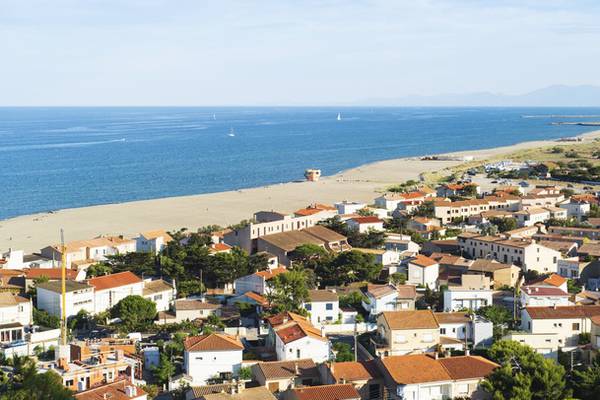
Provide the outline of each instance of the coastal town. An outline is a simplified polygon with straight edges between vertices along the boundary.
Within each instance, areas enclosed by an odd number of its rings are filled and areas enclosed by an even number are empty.
[[[583,144],[569,141],[535,150],[537,159],[508,158],[489,160],[468,156],[432,178],[426,175],[383,188],[367,202],[349,198],[329,203],[313,202],[291,212],[257,208],[251,217],[228,226],[209,225],[171,230],[160,226],[130,237],[118,233],[64,241],[57,226],[56,240],[34,251],[12,248],[1,249],[0,268],[0,379],[15,385],[2,395],[13,398],[28,387],[43,387],[52,399],[318,400],[451,399],[598,399],[600,364],[600,198],[594,139]],[[318,185],[322,171],[311,169],[305,173],[308,184]]]

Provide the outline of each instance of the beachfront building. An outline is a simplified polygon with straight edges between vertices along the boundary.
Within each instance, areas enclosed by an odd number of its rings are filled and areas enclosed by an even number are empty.
[[[131,239],[127,239],[122,236],[104,236],[93,239],[69,242],[64,245],[66,265],[70,268],[84,268],[96,262],[105,260],[107,256],[119,254],[125,254],[136,251],[136,242]],[[47,259],[55,260],[55,266],[60,265],[63,249],[62,245],[58,244],[52,246],[48,246],[40,250],[40,254]]]
[[[238,339],[232,336],[224,334],[213,333],[208,335],[192,336],[187,337],[184,342],[184,369],[186,373],[191,379],[191,385],[204,385],[210,379],[216,376],[229,380],[239,372],[242,362],[242,354],[244,346]]]
[[[10,249],[0,255],[0,269],[21,270],[28,268],[53,268],[53,260],[45,257],[39,254],[24,254],[24,250],[17,250],[8,248]]]
[[[481,194],[481,188],[478,184],[469,182],[467,183],[459,183],[461,184],[448,183],[440,185],[437,189],[437,197],[446,198],[444,197],[465,196],[476,196]]]
[[[311,217],[317,222],[329,219],[334,217],[338,214],[336,208],[331,206],[318,203],[313,203],[304,208],[295,211],[294,214],[295,217]]]
[[[367,207],[367,203],[357,202],[352,202],[344,200],[345,201],[339,202],[334,204],[338,212],[338,214],[342,215],[357,214],[358,211],[363,209]]]
[[[312,227],[316,224],[315,218],[311,215],[297,216],[284,214],[272,211],[261,211],[254,214],[252,222],[249,222],[225,234],[223,239],[226,244],[239,247],[250,253],[258,252],[258,239],[262,237],[286,232],[297,231]]]
[[[340,316],[339,301],[338,295],[335,292],[327,290],[309,290],[309,298],[303,305],[304,309],[308,312],[309,318],[313,325],[318,326],[325,324],[332,324],[339,320]]]
[[[482,199],[475,199],[459,201],[436,201],[433,203],[434,209],[434,216],[444,224],[450,223],[454,219],[467,219],[470,217],[479,215],[484,212],[493,211],[517,211],[520,207],[520,197],[507,195],[502,197],[492,196],[486,196]]]
[[[354,230],[360,233],[366,233],[370,231],[384,231],[383,223],[385,222],[376,216],[363,216],[358,217],[354,217],[347,220],[346,223],[349,229]]]
[[[560,251],[555,250],[545,246],[530,239],[507,239],[502,236],[482,236],[470,233],[464,233],[458,236],[458,241],[463,254],[472,258],[481,258],[492,259],[506,264],[508,263],[520,266],[526,271],[530,270],[534,270],[542,274],[556,272],[558,260],[562,258]]]
[[[151,253],[157,255],[167,246],[168,242],[172,241],[173,239],[166,231],[162,230],[155,230],[140,233],[139,237],[136,238],[136,251],[139,252]]]
[[[551,194],[532,194],[531,191],[528,195],[521,197],[521,208],[524,209],[542,207],[554,206],[564,200],[564,195],[559,193]]]
[[[415,242],[413,242],[410,235],[406,235],[391,233],[386,233],[384,244],[385,249],[389,251],[393,251],[398,253],[407,252],[414,253],[418,253],[422,248]]]
[[[402,193],[396,192],[388,192],[374,199],[374,203],[377,207],[385,209],[389,212],[392,212],[398,208],[399,204],[409,202],[417,202],[421,203],[427,199],[432,197],[434,193],[428,193],[421,191],[415,191],[411,192]]]

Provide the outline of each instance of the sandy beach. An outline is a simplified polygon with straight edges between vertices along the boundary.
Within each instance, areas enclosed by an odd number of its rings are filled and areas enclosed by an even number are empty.
[[[391,185],[418,178],[422,172],[438,171],[461,164],[461,161],[423,161],[416,158],[400,158],[360,166],[332,176],[324,177],[318,182],[294,182],[234,191],[148,200],[61,210],[51,213],[42,213],[22,216],[0,221],[0,249],[22,249],[28,252],[37,252],[41,247],[58,242],[60,228],[64,228],[66,241],[92,238],[99,235],[118,234],[133,237],[143,231],[157,229],[175,230],[184,227],[194,230],[201,226],[212,224],[225,226],[251,217],[254,212],[261,210],[271,210],[290,212],[314,202],[329,203],[345,200],[371,202],[377,195]],[[472,155],[478,161],[525,149],[561,144],[555,141],[532,141],[505,147],[452,153],[450,155]],[[600,130],[581,135],[588,139],[600,137]]]

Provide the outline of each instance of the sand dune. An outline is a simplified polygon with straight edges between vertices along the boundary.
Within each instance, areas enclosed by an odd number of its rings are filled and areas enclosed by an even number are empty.
[[[0,222],[0,249],[14,248],[32,252],[58,241],[60,228],[65,229],[65,237],[67,241],[91,238],[103,234],[121,234],[132,237],[143,231],[161,228],[171,230],[183,227],[193,229],[210,224],[228,225],[250,217],[257,210],[275,210],[283,212],[290,212],[314,202],[329,203],[344,200],[353,200],[369,202],[388,186],[411,179],[417,179],[420,173],[447,168],[461,163],[457,161],[422,161],[416,158],[403,158],[364,165],[332,176],[322,178],[320,182],[295,182],[235,191],[159,199],[61,210],[51,214],[45,213],[21,216]],[[536,141],[492,149],[452,153],[456,155],[473,155],[477,159],[484,159],[521,149],[557,144],[551,141]],[[600,131],[594,131],[582,136],[591,137],[600,137]]]

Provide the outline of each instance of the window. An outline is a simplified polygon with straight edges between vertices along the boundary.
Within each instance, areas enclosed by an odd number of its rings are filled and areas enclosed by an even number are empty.
[[[311,311],[312,308],[311,303],[307,303],[306,305],[305,303],[305,308],[307,311]]]
[[[580,327],[580,324],[578,323],[573,323],[572,326],[572,330],[577,331],[579,331]]]
[[[446,328],[440,328],[440,334],[445,335],[446,333]]]
[[[301,357],[301,351],[302,350],[298,349],[296,351],[296,356],[299,360]]]
[[[326,310],[333,310],[333,304],[331,303],[327,303],[326,306]]]

